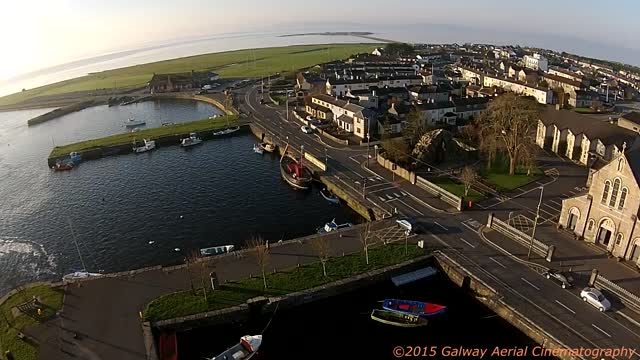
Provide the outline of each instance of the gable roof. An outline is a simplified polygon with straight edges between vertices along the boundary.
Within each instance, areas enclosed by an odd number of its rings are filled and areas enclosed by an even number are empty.
[[[633,111],[620,116],[623,118],[634,123],[639,124],[640,124],[640,112]]]
[[[624,155],[626,159],[630,169],[633,174],[637,184],[640,184],[640,149],[637,148],[633,150],[627,151]]]

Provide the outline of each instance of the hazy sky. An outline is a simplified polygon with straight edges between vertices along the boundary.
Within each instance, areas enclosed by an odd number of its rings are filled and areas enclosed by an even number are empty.
[[[640,26],[637,17],[640,4],[635,1],[598,2],[589,0],[540,0],[533,2],[481,0],[472,1],[392,0],[326,0],[320,1],[282,0],[278,1],[258,0],[225,1],[215,0],[183,0],[179,1],[151,0],[8,0],[0,2],[0,40],[5,51],[0,59],[0,79],[6,79],[25,72],[107,52],[180,38],[233,32],[282,29],[288,27],[322,29],[329,31],[349,30],[357,27],[376,32],[376,25],[385,26],[400,24],[444,24],[486,29],[492,32],[526,34],[528,39],[545,38],[561,36],[570,48],[571,38],[586,40],[593,45],[592,53],[606,58],[609,53],[598,52],[598,45],[607,45],[606,50],[614,47],[630,53],[640,53],[640,43],[636,39]],[[611,59],[640,63],[640,59],[631,59],[627,56],[612,54]]]

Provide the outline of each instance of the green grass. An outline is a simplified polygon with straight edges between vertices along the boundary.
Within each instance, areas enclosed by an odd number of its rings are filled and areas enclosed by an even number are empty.
[[[414,245],[408,246],[408,252],[406,256],[404,244],[390,244],[369,250],[369,265],[366,264],[365,259],[362,253],[341,257],[331,258],[326,265],[327,271],[327,277],[323,276],[321,263],[315,263],[273,274],[267,274],[268,290],[263,290],[263,281],[261,277],[256,277],[228,283],[213,291],[208,290],[208,302],[204,301],[202,290],[195,294],[190,291],[179,292],[163,296],[148,304],[144,314],[145,320],[156,321],[221,309],[241,304],[254,297],[263,295],[268,296],[278,296],[315,287],[366,272],[395,264],[424,255],[423,250]]]
[[[448,178],[444,177],[439,177],[435,178],[429,178],[428,180],[433,183],[441,187],[447,191],[455,195],[460,197],[464,196],[464,185],[456,183],[452,180]],[[464,197],[466,201],[467,200],[471,200],[475,203],[484,199],[485,195],[473,189],[469,189],[468,195]]]
[[[187,134],[191,132],[197,132],[213,130],[227,126],[227,116],[211,119],[198,120],[191,122],[142,130],[135,132],[130,132],[119,134],[97,139],[88,140],[76,143],[60,146],[56,146],[52,151],[49,157],[65,156],[72,152],[76,151],[80,152],[90,149],[108,146],[130,144],[135,140],[140,142],[144,139],[155,139],[164,136],[179,134]],[[238,125],[237,117],[230,115],[229,122],[230,125]]]
[[[270,75],[280,72],[295,70],[334,60],[344,59],[355,53],[368,52],[375,48],[377,44],[334,44],[332,45],[307,45],[246,50],[242,50],[192,56],[104,71],[36,88],[13,94],[0,98],[0,106],[16,104],[25,100],[39,96],[61,94],[79,91],[93,91],[97,89],[130,88],[145,86],[154,73],[170,73],[211,70],[227,78],[233,77],[238,78],[258,77]]]
[[[509,158],[505,155],[499,154],[496,158],[489,171],[484,171],[480,174],[484,179],[487,182],[495,186],[498,191],[509,191],[523,186],[539,179],[544,175],[538,167],[534,169],[531,176],[527,176],[527,169],[523,166],[517,166],[514,175],[509,175]]]
[[[9,349],[16,359],[35,360],[38,352],[37,347],[26,341],[22,340],[17,337],[18,332],[23,330],[27,326],[51,318],[62,307],[63,293],[63,288],[53,288],[47,285],[41,285],[25,289],[9,297],[5,302],[0,305],[0,345],[0,349],[2,354]],[[33,314],[22,314],[14,319],[11,309],[16,306],[32,300],[33,295],[37,297],[45,304],[43,313],[40,317],[35,311]],[[11,325],[8,325],[5,319],[9,321]]]
[[[593,114],[597,112],[595,111],[591,108],[581,107],[583,108],[575,108],[572,110],[578,113],[589,114]]]

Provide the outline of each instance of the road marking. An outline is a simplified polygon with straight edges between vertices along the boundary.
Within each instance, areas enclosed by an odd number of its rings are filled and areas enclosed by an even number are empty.
[[[539,181],[536,181],[536,183],[542,186],[546,185],[545,184]]]
[[[561,203],[554,200],[548,200],[551,202],[559,206],[563,206],[562,205]]]
[[[360,161],[357,160],[352,157],[349,157],[350,159],[358,164],[360,164]]]
[[[539,291],[541,289],[524,278],[522,276],[521,279],[522,280],[534,288]]]
[[[557,300],[555,300],[556,303],[563,307],[567,310],[571,312],[572,314],[576,314],[577,313],[559,301]]]
[[[385,201],[387,200],[383,198],[384,197],[378,196],[380,200],[384,202]]]
[[[415,212],[421,215],[421,216],[425,216],[423,215],[425,214],[415,208],[411,206],[402,200],[398,199],[395,200],[397,200]]]
[[[461,224],[474,232],[476,232],[476,229],[473,228],[465,222],[461,222]]]
[[[403,196],[408,196],[408,194],[406,192],[402,191],[401,192]]]
[[[491,260],[503,268],[505,268],[507,267],[492,257],[489,257],[490,261]]]
[[[611,335],[606,332],[594,324],[592,324],[592,326],[610,338],[611,338]]]
[[[447,230],[449,229],[444,226],[435,221],[434,220],[434,224],[435,224],[441,228],[446,231],[449,231]]]
[[[640,323],[638,322],[634,319],[625,314],[620,311],[615,311],[615,312],[623,317],[627,320],[634,324],[635,325],[639,327],[640,327]]]
[[[468,245],[472,248],[475,248],[476,246],[470,243],[464,239],[462,238],[459,239]]]
[[[390,200],[394,198],[388,194],[385,194],[385,196]]]
[[[398,198],[402,196],[400,195],[399,194],[394,192],[393,195],[397,197]]]

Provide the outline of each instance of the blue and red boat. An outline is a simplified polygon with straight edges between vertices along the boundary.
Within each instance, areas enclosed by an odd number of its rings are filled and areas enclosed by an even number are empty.
[[[435,304],[417,301],[408,300],[388,299],[383,300],[383,309],[391,311],[413,315],[422,316],[431,316],[440,314],[446,312],[446,306]]]

